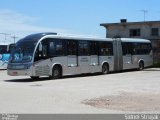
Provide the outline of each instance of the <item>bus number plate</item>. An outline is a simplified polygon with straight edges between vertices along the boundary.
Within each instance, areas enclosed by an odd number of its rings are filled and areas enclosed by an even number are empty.
[[[12,75],[17,75],[18,73],[17,72],[13,72]]]

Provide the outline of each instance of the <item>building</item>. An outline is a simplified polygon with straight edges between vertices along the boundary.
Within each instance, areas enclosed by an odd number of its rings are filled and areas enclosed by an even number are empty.
[[[151,40],[153,49],[153,54],[154,60],[155,62],[159,61],[160,63],[160,21],[151,21],[135,22],[127,22],[127,20],[125,19],[121,19],[120,23],[103,23],[99,25],[102,26],[106,28],[106,37],[113,38],[140,38],[147,39]]]

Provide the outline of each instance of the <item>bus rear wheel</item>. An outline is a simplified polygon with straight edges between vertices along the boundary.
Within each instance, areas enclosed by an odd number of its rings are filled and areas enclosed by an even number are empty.
[[[56,79],[61,78],[62,74],[62,70],[60,66],[57,65],[53,67],[52,72],[52,76],[49,77],[52,79]]]
[[[140,71],[144,69],[144,62],[142,60],[139,64],[139,69]]]
[[[103,64],[102,69],[102,74],[108,74],[109,72],[109,66],[107,64]]]

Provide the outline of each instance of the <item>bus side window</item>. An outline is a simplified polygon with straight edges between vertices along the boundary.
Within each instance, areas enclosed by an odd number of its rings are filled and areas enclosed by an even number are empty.
[[[42,47],[41,43],[40,43],[37,48],[35,52],[34,61],[34,62],[40,60],[42,55]]]
[[[44,43],[39,43],[39,44],[36,50],[35,54],[34,61],[39,61],[37,60],[45,59],[49,57],[48,54],[48,46],[47,42],[42,42]]]
[[[48,45],[43,45],[42,48],[42,54],[43,58],[48,58],[48,52],[47,48],[48,50]]]
[[[58,39],[54,39],[50,41],[49,44],[49,56],[52,57],[64,56],[66,51],[65,50],[65,44],[64,40]]]
[[[79,50],[78,52],[80,56],[86,56],[90,55],[90,51],[89,42],[87,41],[79,41],[78,51]]]
[[[42,57],[41,55],[42,59],[47,59],[49,56],[49,46],[48,48],[49,44],[49,40],[51,39],[44,39],[42,42]]]
[[[122,43],[122,49],[123,55],[126,55],[127,53],[127,48],[125,43]]]
[[[99,45],[99,54],[102,56],[108,56],[106,55],[110,56],[113,55],[113,46],[111,42],[100,42]]]
[[[39,53],[38,48],[35,53],[34,60],[34,62],[39,60]]]
[[[93,41],[94,42],[90,42],[90,55],[98,55],[98,46],[97,42]]]
[[[149,43],[135,43],[134,46],[134,54],[137,55],[149,54],[152,48],[151,49],[151,44]]]
[[[77,55],[77,42],[72,40],[68,40],[67,43],[67,54],[70,55]]]
[[[122,49],[123,55],[132,55],[134,50],[133,51],[133,47],[132,43],[122,43]]]

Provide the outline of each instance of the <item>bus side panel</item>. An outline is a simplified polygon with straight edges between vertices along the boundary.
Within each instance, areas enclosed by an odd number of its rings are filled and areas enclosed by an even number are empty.
[[[151,55],[144,55],[142,56],[144,59],[144,67],[148,67],[153,65],[153,59]]]
[[[41,60],[34,63],[33,72],[33,76],[49,76],[50,74],[50,62],[51,64],[50,59],[45,59],[47,60]]]
[[[50,59],[51,63],[50,61],[50,75],[52,75],[52,70],[55,65],[61,65],[62,69],[62,75],[69,73],[68,72],[68,65],[67,60],[68,62],[67,57],[68,56],[64,56],[62,57],[54,57]]]
[[[133,55],[132,58],[133,64],[133,68],[138,68],[139,66],[139,61],[142,60],[144,61],[144,67],[148,67],[153,65],[153,60],[151,56],[149,55]]]
[[[90,73],[90,56],[78,56],[78,65],[80,68],[80,73]]]
[[[49,59],[37,61],[34,65],[33,70],[33,76],[47,76],[52,75],[52,70],[54,66],[55,65],[57,64],[62,66],[62,74],[66,74],[67,72],[67,57],[65,56],[63,57],[54,57]]]
[[[113,71],[114,69],[114,56],[99,56],[100,61],[101,65],[100,68],[101,66],[101,70],[102,72],[102,67],[103,63],[107,62],[109,65],[109,71]]]
[[[79,71],[78,62],[78,57],[75,55],[68,55],[67,58],[67,63],[66,70],[64,70],[64,75],[73,75],[78,74],[80,70]]]
[[[99,56],[97,55],[91,55],[90,58],[90,72],[92,73],[101,72],[101,67],[99,63]]]

